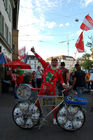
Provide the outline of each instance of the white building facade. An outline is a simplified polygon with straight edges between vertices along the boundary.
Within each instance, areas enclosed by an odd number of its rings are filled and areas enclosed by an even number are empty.
[[[36,71],[38,66],[41,66],[41,69],[43,69],[42,65],[41,64],[38,60],[34,55],[30,55],[28,56],[27,65],[28,63],[31,67],[31,71]]]
[[[72,67],[74,67],[74,66],[76,62],[76,61],[72,56],[68,56],[62,55],[60,56],[56,56],[47,58],[46,61],[50,63],[52,58],[56,57],[58,60],[59,65],[60,67],[60,63],[63,62],[65,63],[65,67],[70,70],[68,71],[71,71]]]
[[[12,60],[12,30],[13,16],[12,17],[13,13],[13,9],[15,5],[14,4],[14,0],[0,0],[0,51],[4,53],[5,56],[11,60]]]

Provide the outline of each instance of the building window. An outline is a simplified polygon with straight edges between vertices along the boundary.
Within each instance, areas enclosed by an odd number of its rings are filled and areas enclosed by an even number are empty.
[[[11,42],[12,44],[11,39],[11,33],[9,31],[8,36],[8,42],[11,47]]]
[[[7,12],[7,0],[4,0],[5,11],[6,10]]]
[[[8,32],[8,42],[10,45],[10,32]]]
[[[2,34],[4,37],[4,16],[2,16]]]
[[[0,12],[0,32],[4,37],[4,18],[2,14]]]
[[[9,20],[12,21],[12,9],[10,3],[9,6]]]
[[[7,11],[9,17],[9,0],[7,0]]]
[[[8,42],[8,27],[6,23],[5,24],[5,37]]]
[[[0,33],[2,33],[2,16],[0,12]]]

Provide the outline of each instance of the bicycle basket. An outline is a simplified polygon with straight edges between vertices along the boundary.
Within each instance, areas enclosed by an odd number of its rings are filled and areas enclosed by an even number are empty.
[[[39,101],[41,106],[55,106],[60,103],[60,102],[64,100],[64,97],[62,96],[39,96]]]
[[[77,105],[86,105],[88,101],[87,100],[86,98],[74,96],[72,97],[67,96],[69,97],[66,96],[65,98],[65,102],[68,104]]]

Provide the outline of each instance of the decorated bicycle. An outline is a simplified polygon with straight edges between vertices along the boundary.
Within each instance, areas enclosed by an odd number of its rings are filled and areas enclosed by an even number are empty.
[[[84,98],[73,97],[72,99],[71,99],[66,96],[66,92],[68,93],[68,90],[66,91],[66,86],[63,80],[61,71],[58,67],[58,59],[56,58],[52,58],[51,65],[43,60],[40,56],[36,53],[34,48],[31,48],[31,50],[37,58],[41,63],[44,69],[44,72],[42,76],[42,84],[39,92],[37,96],[37,98],[34,103],[31,97],[32,94],[34,89],[28,85],[20,85],[17,91],[17,96],[20,100],[22,102],[17,103],[13,110],[13,119],[17,125],[21,127],[22,128],[33,128],[33,127],[38,125],[39,123],[39,128],[41,127],[43,123],[53,111],[53,123],[56,124],[56,123],[61,127],[65,129],[70,131],[79,129],[80,128],[83,126],[85,120],[85,116],[84,112],[81,107],[81,105],[85,105],[87,102],[88,101]],[[58,97],[56,93],[56,85],[57,81],[61,83],[64,89],[62,92],[63,94],[62,96]],[[47,106],[51,106],[52,108],[52,110],[48,112],[44,117],[43,108]]]
[[[83,105],[84,107],[87,103],[87,100],[84,98],[79,97],[75,96],[71,96],[70,95],[72,91],[71,89],[64,89],[62,92],[62,96],[49,96],[45,95],[39,96],[37,95],[37,98],[36,100],[32,100],[32,95],[33,97],[36,93],[37,94],[37,89],[32,88],[32,86],[25,84],[23,84],[18,88],[17,93],[19,99],[17,103],[14,107],[12,112],[12,116],[15,123],[15,124],[21,128],[27,129],[34,128],[41,128],[41,127],[45,122],[46,124],[46,120],[49,119],[49,115],[53,112],[56,111],[56,121],[58,125],[59,126],[64,129],[68,131],[74,131],[79,129],[84,125],[85,119],[85,112],[83,109]],[[50,112],[45,113],[46,109],[53,107],[51,110],[47,110]],[[37,105],[37,99],[39,100],[40,105]],[[33,93],[34,91],[35,93]],[[67,96],[68,94],[69,96]],[[28,94],[25,94],[26,93]]]

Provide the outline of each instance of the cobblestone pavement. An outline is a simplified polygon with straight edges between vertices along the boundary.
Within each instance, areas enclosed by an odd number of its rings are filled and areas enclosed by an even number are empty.
[[[67,139],[76,140],[92,140],[93,138],[93,109],[92,111],[93,103],[93,92],[86,94],[83,96],[86,97],[88,99],[88,103],[86,107],[85,106],[86,114],[86,121],[83,127],[79,130],[75,132],[71,132],[71,133],[59,128],[58,126],[54,126],[52,123],[52,119],[49,118],[49,122],[51,122],[46,124],[39,130],[37,129],[29,130],[25,130],[21,129],[15,125],[12,119],[12,111],[14,104],[15,106],[16,101],[13,95],[8,93],[2,94],[0,97],[0,140],[32,140],[30,139],[38,140],[36,139],[43,140],[62,140],[69,140]]]

